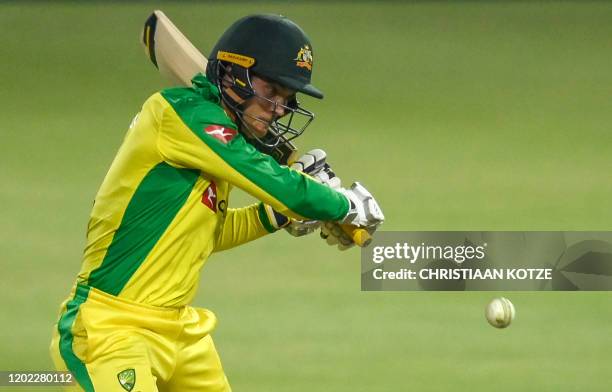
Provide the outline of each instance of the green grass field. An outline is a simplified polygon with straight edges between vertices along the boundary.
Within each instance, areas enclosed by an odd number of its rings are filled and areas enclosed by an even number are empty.
[[[130,121],[144,100],[164,84],[144,56],[138,37],[142,23],[153,8],[162,8],[206,55],[221,32],[236,18],[254,12],[278,12],[295,19],[309,34],[314,44],[315,82],[327,95],[323,101],[303,99],[318,118],[299,142],[302,149],[325,147],[335,168],[346,183],[358,178],[378,196],[386,214],[385,230],[612,230],[612,136],[609,129],[612,122],[612,4],[603,2],[526,2],[342,3],[169,3],[11,3],[0,4],[1,191],[0,252],[2,309],[0,370],[51,369],[47,346],[60,302],[66,297],[79,267],[88,215],[93,198]],[[517,307],[517,322],[507,330],[494,330],[483,319],[484,306],[495,293],[360,292],[359,251],[337,252],[314,236],[295,240],[282,232],[208,260],[195,304],[212,309],[221,320],[214,336],[233,389],[237,391],[524,391],[609,391],[612,360],[612,295],[608,293],[505,293]],[[242,195],[234,196],[234,207],[248,200]]]

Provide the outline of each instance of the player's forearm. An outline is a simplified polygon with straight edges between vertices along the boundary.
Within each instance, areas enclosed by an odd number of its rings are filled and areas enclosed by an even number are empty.
[[[325,221],[334,221],[342,219],[347,213],[349,208],[348,201],[342,194],[300,173],[297,173],[301,178],[288,186],[282,195],[275,194],[270,198],[263,197],[260,199],[270,205],[277,211],[284,215],[288,216],[295,219],[309,219]]]

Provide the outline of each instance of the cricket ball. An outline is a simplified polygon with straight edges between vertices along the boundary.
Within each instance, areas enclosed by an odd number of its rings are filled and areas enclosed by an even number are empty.
[[[486,307],[485,310],[485,316],[490,325],[497,328],[505,328],[509,326],[515,317],[515,310],[514,306],[511,301],[503,297],[493,299]]]

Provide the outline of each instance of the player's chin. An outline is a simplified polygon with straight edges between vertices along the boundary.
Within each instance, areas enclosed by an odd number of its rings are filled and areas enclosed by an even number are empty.
[[[270,124],[266,122],[262,121],[255,121],[251,126],[251,128],[253,132],[258,138],[262,138],[265,137],[269,130],[270,126]]]

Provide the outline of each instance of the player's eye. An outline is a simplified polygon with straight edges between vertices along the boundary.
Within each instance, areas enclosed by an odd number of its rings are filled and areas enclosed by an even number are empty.
[[[266,90],[267,91],[267,95],[265,96],[269,99],[273,99],[276,98],[279,94],[278,95],[278,90],[277,88],[273,86],[269,86]]]

